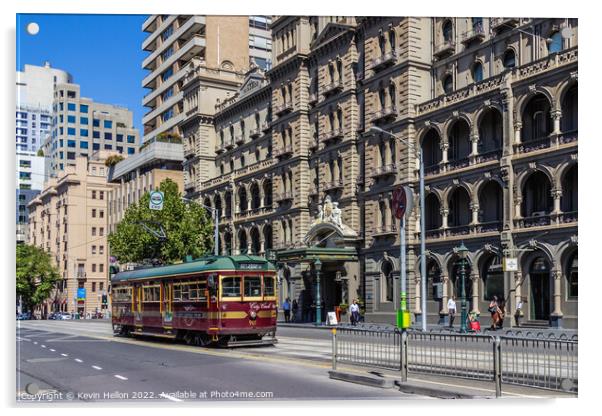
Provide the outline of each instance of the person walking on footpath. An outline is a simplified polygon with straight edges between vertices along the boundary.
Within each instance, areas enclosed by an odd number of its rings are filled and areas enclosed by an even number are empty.
[[[449,328],[453,328],[453,323],[455,318],[456,312],[456,303],[453,297],[453,295],[451,295],[448,301],[447,305],[449,316]]]
[[[356,326],[359,321],[359,306],[356,299],[355,298],[350,306],[351,320],[352,325]]]
[[[296,322],[297,318],[298,308],[298,304],[296,299],[294,299],[292,303],[292,321],[295,322]]]
[[[282,306],[283,308],[285,320],[286,323],[290,322],[290,316],[291,308],[290,299],[288,298],[287,297]]]
[[[523,307],[523,301],[521,297],[518,301],[516,308],[515,315],[515,322],[517,327],[521,326],[520,325],[520,319],[523,315],[522,309]]]
[[[498,326],[499,322],[499,314],[498,299],[496,295],[494,295],[489,305],[488,310],[490,312],[492,321],[490,328],[490,330],[496,330]]]

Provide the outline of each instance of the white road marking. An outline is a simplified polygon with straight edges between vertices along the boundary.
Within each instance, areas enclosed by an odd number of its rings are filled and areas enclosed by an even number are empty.
[[[102,368],[98,366],[93,365],[92,368],[93,368],[97,370],[102,370]]]
[[[161,397],[162,397],[172,401],[179,402],[184,401],[178,398],[174,397],[173,397],[164,393],[162,393],[158,396]]]
[[[45,345],[41,345],[42,348],[46,348],[46,346]]]
[[[53,349],[50,349],[50,351],[54,352],[57,350]]]
[[[122,380],[127,380],[129,379],[120,375],[114,375],[114,377],[115,377]]]
[[[77,358],[73,360],[77,361],[76,362],[80,363],[84,362],[80,359]]]
[[[34,344],[37,345],[39,343],[36,341],[34,341]]]
[[[62,356],[67,357],[68,355],[69,354],[61,353]]]

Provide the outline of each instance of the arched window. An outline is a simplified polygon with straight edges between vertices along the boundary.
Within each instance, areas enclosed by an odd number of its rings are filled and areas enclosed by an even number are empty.
[[[427,300],[439,300],[441,291],[439,290],[438,286],[441,285],[441,271],[436,261],[432,259],[430,259],[427,264],[427,276],[428,280],[427,283]]]
[[[395,52],[396,46],[396,39],[395,32],[392,28],[388,33],[389,35],[389,41],[390,47],[392,52]]]
[[[214,206],[217,211],[218,215],[218,219],[222,214],[222,204],[220,195],[216,195],[215,199],[215,203]]]
[[[470,132],[470,128],[467,122],[463,119],[458,119],[453,125],[449,131],[449,138],[448,161],[460,161],[467,158],[471,151]]]
[[[380,225],[380,229],[383,230],[386,228],[386,208],[385,203],[382,199],[380,202],[379,200],[379,206],[380,222],[379,220]]]
[[[445,76],[442,81],[443,89],[445,94],[450,94],[453,90],[453,79],[451,75],[449,74]]]
[[[384,261],[381,268],[382,278],[382,282],[384,286],[383,301],[390,302],[394,301],[394,288],[393,269],[392,264],[388,261]]]
[[[396,91],[395,84],[391,83],[389,86],[389,94],[390,104],[392,108],[396,108]]]
[[[462,187],[457,187],[452,194],[449,201],[449,209],[448,224],[450,227],[467,225],[471,222],[470,199],[467,191]]]
[[[499,256],[495,255],[491,255],[485,262],[481,273],[484,285],[483,295],[484,301],[491,301],[495,295],[500,299],[504,298],[504,277],[502,267]]]
[[[471,20],[473,31],[476,33],[483,33],[483,30],[482,17],[472,17]]]
[[[232,194],[229,190],[225,195],[225,213],[226,217],[231,217],[232,215]]]
[[[523,123],[522,130],[522,138],[523,142],[535,141],[547,138],[552,131],[552,126],[550,114],[550,104],[547,98],[542,94],[537,94],[530,99],[524,110],[522,119]]]
[[[222,162],[220,165],[220,173],[223,177],[224,173],[224,165]]]
[[[264,195],[264,204],[267,208],[272,206],[272,183],[271,179],[266,179],[263,185]]]
[[[565,174],[562,181],[562,190],[561,205],[562,211],[566,213],[578,211],[578,171],[577,164],[574,164]]]
[[[379,37],[379,42],[380,54],[384,56],[385,50],[386,41],[384,35],[381,34]]]
[[[440,228],[441,226],[440,201],[434,193],[431,193],[426,196],[425,201],[425,226],[426,230],[432,230]]]
[[[578,89],[575,83],[566,93],[563,99],[562,104],[562,111],[561,128],[563,132],[572,132],[578,130]]]
[[[241,187],[239,191],[239,210],[240,212],[244,212],[248,210],[247,193],[245,187]]]
[[[250,233],[251,237],[251,241],[252,253],[258,255],[261,251],[260,239],[259,232],[257,228],[258,227],[253,227]]]
[[[481,119],[479,125],[479,151],[483,153],[499,150],[502,146],[503,134],[503,121],[501,113],[495,109],[492,108],[487,110]]]
[[[560,52],[563,48],[563,40],[560,32],[554,32],[547,40],[548,51],[550,54]]]
[[[251,196],[251,204],[253,210],[258,209],[261,205],[261,197],[257,183],[253,183],[251,186],[250,190]]]
[[[510,49],[509,49],[504,53],[503,60],[503,65],[506,69],[515,67],[516,65],[515,55],[514,50]]]
[[[244,168],[245,166],[245,156],[243,155],[241,155],[240,160],[241,164],[241,168]]]
[[[442,157],[440,143],[440,139],[439,135],[435,129],[430,129],[422,141],[422,150],[424,166],[427,167],[431,167],[439,164]]]
[[[272,229],[271,225],[267,224],[268,225],[265,225],[263,230],[264,238],[264,244],[265,250],[271,250],[273,247],[273,242]]]
[[[234,170],[234,160],[230,160],[229,164],[230,166],[230,172],[233,172]]]
[[[475,83],[477,83],[483,80],[483,67],[481,63],[477,61],[478,62],[475,62],[472,68],[472,76]]]
[[[567,268],[565,273],[567,278],[567,292],[568,298],[576,299],[578,296],[578,254],[576,250],[571,256],[567,264]]]
[[[232,254],[232,235],[230,232],[226,232],[224,237],[225,249],[226,250],[225,254]]]
[[[446,42],[450,42],[452,41],[453,33],[453,26],[451,20],[447,20],[443,23],[442,28],[442,32],[443,40]]]
[[[281,224],[282,224],[282,233],[283,241],[286,245],[288,242],[287,238],[288,238],[287,226],[287,222],[283,220]]]
[[[542,171],[536,171],[530,175],[524,185],[523,190],[522,213],[523,217],[543,216],[550,213],[553,208],[553,200],[550,192],[551,188],[550,182],[547,176]]]
[[[503,190],[499,183],[491,179],[487,184],[483,186],[479,194],[480,222],[486,223],[493,222],[501,222],[503,217]]]
[[[255,151],[255,161],[258,162],[260,161],[260,151],[261,150],[257,149]]]

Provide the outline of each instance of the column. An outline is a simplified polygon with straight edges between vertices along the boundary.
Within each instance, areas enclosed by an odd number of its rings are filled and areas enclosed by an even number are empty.
[[[554,208],[552,214],[553,214],[557,215],[561,213],[561,204],[562,190],[560,189],[552,189],[551,191],[551,195],[553,199],[554,203]]]
[[[247,211],[251,211],[252,207],[252,196],[250,191],[250,187],[245,186],[247,198]]]
[[[446,139],[446,141],[441,142],[440,146],[442,153],[442,157],[441,164],[447,164],[448,160],[448,152],[449,144]]]
[[[472,303],[470,311],[475,313],[480,314],[479,307],[478,308],[479,298],[479,276],[476,272],[474,272],[470,274],[470,279],[472,283],[472,299],[471,303]]]
[[[442,314],[447,315],[448,313],[447,305],[448,299],[448,288],[449,280],[448,276],[442,274],[441,279],[443,283],[442,286],[442,308],[440,312],[440,314]]]
[[[471,202],[469,206],[472,214],[471,225],[475,225],[478,224],[479,220],[478,216],[479,212],[479,206],[478,202]]]
[[[415,276],[414,282],[415,290],[414,289],[415,297],[414,314],[417,315],[421,314],[421,281],[422,277],[417,270],[417,271],[414,272]],[[429,290],[428,286],[426,290]]]
[[[478,155],[478,144],[479,138],[478,133],[473,133],[470,138],[471,144],[471,152],[470,156],[474,157]]]
[[[261,233],[260,236],[260,254],[264,254],[265,252],[265,240],[263,236],[263,233]]]
[[[514,133],[515,131],[514,138],[514,143],[516,144],[520,144],[521,142],[521,136],[522,122],[518,121],[515,121],[514,124]]]
[[[522,200],[522,196],[516,196],[515,199],[515,218],[518,219],[522,218],[521,209]]]
[[[522,284],[523,280],[521,271],[513,272],[514,276],[515,298],[513,305],[515,310],[516,310],[516,304],[517,306],[522,297]],[[523,302],[523,307],[522,311],[524,315],[526,306]]]
[[[441,228],[445,230],[446,229],[448,228],[448,220],[449,210],[447,207],[443,207],[440,209],[440,213],[442,218],[442,226]]]
[[[551,274],[553,279],[553,291],[554,305],[554,309],[551,315],[558,318],[562,318],[563,314],[561,310],[561,286],[562,272],[559,270],[552,270]]]
[[[561,120],[562,112],[558,109],[551,111],[551,115],[553,120],[553,130],[552,134],[560,134],[561,132],[560,124]]]

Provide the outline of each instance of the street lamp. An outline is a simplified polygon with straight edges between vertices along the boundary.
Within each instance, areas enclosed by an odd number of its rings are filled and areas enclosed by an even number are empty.
[[[320,284],[320,274],[322,263],[319,258],[314,261],[314,265],[316,272],[316,324],[321,326],[321,307]]]
[[[188,198],[181,197],[183,201],[190,202],[194,202],[203,207],[211,212],[214,222],[214,255],[219,257],[219,213],[217,209],[203,204]]]
[[[457,252],[460,258],[461,263],[460,267],[461,281],[461,318],[460,333],[467,333],[467,328],[466,324],[467,320],[467,305],[466,301],[465,280],[465,264],[467,255],[469,251],[462,241],[460,248],[459,246],[457,249]]]
[[[420,259],[421,289],[421,304],[422,318],[421,327],[424,332],[427,328],[427,319],[426,300],[427,296],[426,285],[426,280],[425,231],[425,218],[424,171],[423,154],[419,145],[416,150],[419,160],[419,180],[420,214],[420,252],[421,250]],[[398,140],[410,148],[414,148],[413,144],[402,138],[380,128],[375,126],[368,128],[368,132],[388,135]]]

